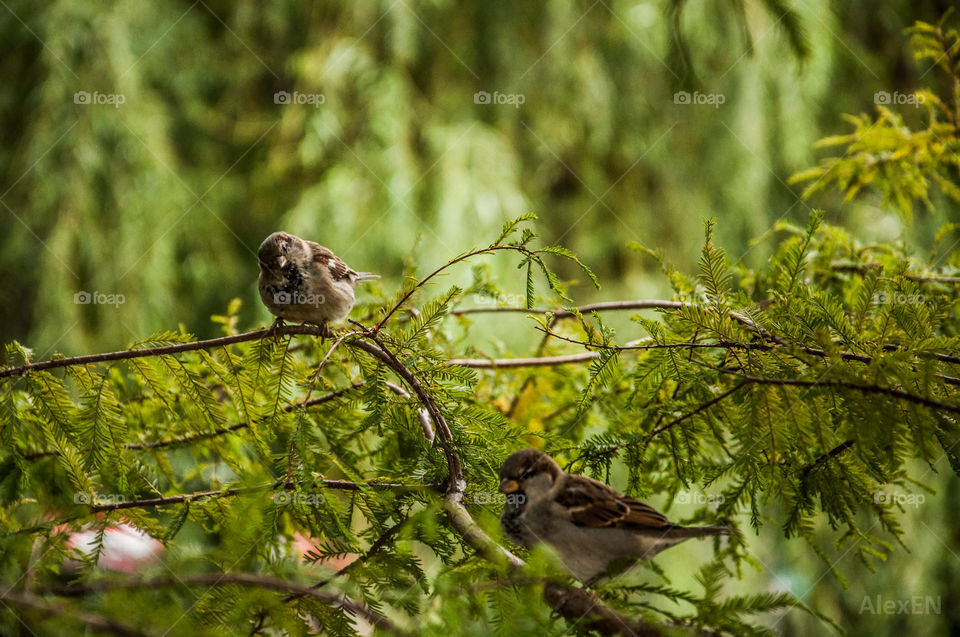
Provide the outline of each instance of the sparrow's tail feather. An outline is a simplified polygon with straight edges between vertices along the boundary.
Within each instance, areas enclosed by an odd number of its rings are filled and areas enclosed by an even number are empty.
[[[380,275],[374,273],[368,272],[358,272],[357,275],[356,280],[359,281],[375,279],[381,278]]]
[[[649,528],[649,534],[643,534],[647,539],[642,545],[646,560],[661,551],[692,538],[696,538],[723,535],[732,535],[739,536],[736,529],[720,526],[688,526],[673,525],[657,529]]]
[[[691,526],[687,527],[681,526],[675,526],[668,531],[665,535],[674,538],[683,539],[719,535],[737,535],[736,530],[729,527],[721,526]]]

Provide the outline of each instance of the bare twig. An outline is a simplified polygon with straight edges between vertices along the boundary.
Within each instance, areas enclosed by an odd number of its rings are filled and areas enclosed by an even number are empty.
[[[426,283],[449,267],[475,256],[490,254],[497,251],[512,251],[521,253],[529,257],[534,256],[534,251],[528,249],[521,246],[498,245],[494,245],[486,248],[473,250],[463,254],[449,261],[436,269],[406,292],[402,298],[394,305],[376,325],[372,330],[373,335],[378,333],[393,314],[400,309],[403,305],[415,292],[423,287]]]

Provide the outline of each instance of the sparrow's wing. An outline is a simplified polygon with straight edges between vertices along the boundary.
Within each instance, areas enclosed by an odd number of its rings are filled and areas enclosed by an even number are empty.
[[[313,241],[306,241],[312,252],[312,257],[315,262],[319,264],[327,267],[331,275],[334,280],[339,280],[349,276],[357,276],[356,272],[347,266],[345,262],[334,254],[331,250]]]
[[[607,485],[587,477],[570,475],[566,479],[564,487],[556,497],[556,501],[567,509],[574,524],[589,527],[614,527],[638,529],[656,529],[673,526],[664,516],[649,506],[619,493]]]

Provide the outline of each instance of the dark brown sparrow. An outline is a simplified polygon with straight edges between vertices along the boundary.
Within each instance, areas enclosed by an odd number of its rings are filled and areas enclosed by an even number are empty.
[[[659,552],[689,538],[731,534],[731,529],[717,526],[684,527],[672,523],[651,507],[619,493],[607,485],[586,476],[566,474],[549,455],[534,449],[524,449],[511,454],[504,463],[500,472],[500,491],[508,495],[500,520],[508,536],[521,545],[531,547],[542,542],[555,549],[566,566],[577,579],[583,582],[591,582],[613,570],[614,566],[625,566],[639,559],[649,559]]]
[[[329,249],[314,242],[305,240],[285,232],[277,232],[268,236],[260,246],[258,252],[260,271],[258,286],[261,299],[271,313],[281,319],[313,323],[323,326],[328,322],[343,319],[348,315],[355,301],[354,288],[359,281],[380,277],[371,273],[354,271]]]

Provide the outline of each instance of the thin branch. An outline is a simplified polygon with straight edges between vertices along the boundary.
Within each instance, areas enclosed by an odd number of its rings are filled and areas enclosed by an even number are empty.
[[[306,407],[311,401],[312,394],[320,377],[320,374],[324,366],[338,346],[351,335],[359,334],[360,332],[354,331],[352,332],[347,332],[337,338],[330,347],[317,367],[316,371],[306,396],[300,404],[301,407]]]
[[[251,487],[230,488],[214,491],[207,491],[145,499],[134,500],[98,505],[93,505],[89,507],[90,512],[96,513],[113,511],[134,508],[149,508],[194,501],[214,497],[232,497],[264,490],[275,490],[280,487],[289,490],[295,489],[300,484],[288,481],[281,484],[274,483]],[[437,490],[439,485],[409,485],[390,483],[360,483],[338,480],[325,480],[317,482],[325,488],[335,490],[358,491],[365,489],[377,490],[408,491],[420,491]]]
[[[704,403],[695,409],[656,429],[649,435],[647,443],[658,435],[678,424],[708,409],[747,385],[748,381],[744,381]]]
[[[37,363],[30,363],[17,367],[0,370],[0,378],[22,375],[27,372],[94,363],[124,360],[208,349],[227,345],[256,340],[269,336],[300,335],[325,336],[325,332],[315,325],[285,325],[275,328],[266,328],[220,338],[139,349],[132,349],[105,353],[53,359]]]
[[[327,336],[326,332],[313,325],[284,325],[277,328],[265,328],[227,337],[157,347],[61,358],[0,370],[0,378],[22,375],[29,372],[92,363],[125,360],[213,348],[225,345],[256,340],[269,336],[294,335]],[[592,360],[598,356],[595,351],[566,356],[500,359],[450,359],[450,363],[473,368],[498,368],[521,367],[568,364]],[[784,345],[778,338],[758,326],[747,317],[731,312],[733,318],[757,330],[766,337]],[[918,356],[953,363],[960,364],[960,356],[938,353],[923,352]],[[668,301],[652,301],[648,303],[669,304],[673,307],[693,306],[688,303]],[[905,351],[906,348],[893,344],[880,345],[884,351]],[[500,308],[476,308],[486,311]],[[520,312],[522,308],[506,308]],[[638,304],[642,301],[622,302]],[[845,354],[850,357],[861,355]]]
[[[527,256],[533,256],[535,252],[521,246],[494,245],[486,248],[474,250],[463,254],[449,261],[436,269],[416,284],[409,290],[401,298],[371,330],[374,335],[380,332],[382,328],[390,317],[403,306],[403,305],[415,292],[423,287],[426,283],[449,267],[475,256],[492,253],[498,251],[513,251],[518,252]]]
[[[525,367],[550,366],[589,362],[600,356],[598,352],[585,352],[576,354],[538,357],[495,359],[448,359],[449,364],[464,367],[486,369],[499,369]]]
[[[557,339],[582,346],[589,349],[624,351],[636,350],[641,351],[659,349],[673,349],[677,348],[686,349],[711,348],[721,348],[725,346],[721,343],[678,342],[672,343],[659,343],[652,338],[648,338],[631,341],[623,345],[613,345],[579,340],[565,336],[538,325],[534,328]]]
[[[573,624],[582,624],[587,630],[593,630],[605,635],[622,635],[626,637],[663,637],[664,633],[652,624],[635,620],[628,620],[603,604],[596,596],[585,588],[570,589],[550,581],[544,583],[544,597],[557,613],[569,620],[574,617]]]
[[[723,340],[713,343],[686,342],[658,343],[649,338],[630,342],[623,345],[614,345],[584,341],[564,336],[540,326],[535,326],[537,330],[561,340],[591,349],[587,352],[563,356],[498,359],[450,359],[449,363],[466,367],[479,368],[502,368],[559,365],[592,361],[600,355],[596,350],[641,351],[663,349],[713,349],[771,351],[791,347],[784,339],[777,339],[776,344],[760,342],[745,343]],[[839,359],[867,364],[873,362],[873,357],[849,352],[836,352]],[[946,362],[960,362],[960,357],[937,353],[924,353],[919,353],[920,357],[937,359]],[[802,346],[797,348],[801,352],[821,358],[829,358],[832,354],[822,349]],[[948,384],[960,386],[960,378],[939,374],[933,376]],[[884,344],[883,351],[900,351],[904,349],[896,345]]]
[[[856,443],[852,440],[846,440],[829,451],[820,455],[809,465],[803,468],[800,475],[801,480],[805,480],[812,471],[826,463],[833,458],[845,452]]]
[[[173,588],[183,585],[192,586],[213,586],[238,585],[262,588],[282,592],[292,592],[343,608],[360,617],[376,627],[385,630],[400,632],[399,628],[393,622],[374,610],[344,595],[316,590],[309,586],[270,576],[252,573],[213,573],[213,574],[179,577],[172,579],[163,578],[144,580],[133,579],[116,581],[102,580],[64,587],[46,589],[42,593],[67,597],[81,597],[88,594],[119,589],[132,589]]]
[[[369,549],[349,564],[343,567],[336,572],[333,577],[338,577],[343,575],[352,570],[356,567],[365,563],[379,552],[383,547],[387,545],[407,521],[407,517],[402,517],[399,521],[384,531],[371,545]],[[321,588],[334,578],[312,585],[311,588]]]
[[[76,611],[64,605],[49,604],[32,595],[21,595],[10,591],[12,587],[0,586],[6,590],[0,593],[0,599],[4,604],[27,610],[36,611],[48,619],[52,616],[67,615],[90,629],[127,637],[143,637],[147,634],[134,628],[105,617],[81,611]],[[22,620],[18,618],[30,634],[35,634]]]
[[[785,386],[812,387],[835,387],[855,390],[867,394],[882,394],[928,407],[960,414],[960,407],[931,398],[888,387],[878,385],[860,384],[842,380],[820,380],[814,381],[798,379],[788,379],[752,376],[738,371],[715,366],[699,361],[692,361],[698,364],[715,370],[721,373],[736,376],[752,383]]]
[[[318,589],[323,587],[330,583],[335,579],[344,575],[360,565],[366,562],[379,552],[383,547],[387,545],[407,521],[407,516],[401,516],[400,520],[392,526],[387,529],[375,540],[367,550],[356,559],[338,570],[331,576],[310,586],[311,589]],[[284,601],[289,601],[304,596],[300,593],[294,593],[285,598]]]
[[[851,264],[835,263],[830,266],[833,271],[850,272],[864,274],[871,270],[879,269],[883,269],[883,264],[879,263]],[[960,277],[939,275],[927,275],[905,274],[904,278],[911,281],[922,282],[956,284],[960,283]]]
[[[676,310],[684,308],[696,307],[693,303],[678,301],[647,299],[636,300],[599,302],[568,309],[527,308],[506,306],[464,308],[449,312],[450,315],[463,315],[483,313],[514,313],[537,314],[552,314],[554,319],[561,319],[573,317],[588,312],[606,310],[630,310],[655,309]],[[777,341],[778,339],[748,316],[731,310],[730,317],[759,333],[762,337]],[[765,307],[770,301],[761,301],[760,306]]]
[[[594,311],[609,310],[678,309],[689,306],[689,303],[664,300],[632,300],[628,301],[611,301],[588,304],[575,308],[578,313],[586,313]],[[573,310],[567,309],[530,308],[503,306],[491,306],[456,309],[449,312],[450,315],[464,315],[484,313],[509,313],[542,314],[552,313],[555,319],[569,318],[576,316]]]
[[[184,444],[191,444],[197,441],[211,438],[249,428],[249,423],[241,422],[224,428],[220,428],[213,431],[197,433],[175,438],[150,442],[136,443],[127,443],[123,447],[130,450],[149,450]],[[311,407],[331,401],[353,390],[365,385],[364,380],[340,389],[318,397],[309,401],[302,406]],[[57,450],[45,450],[24,455],[24,459],[29,461],[41,458],[60,455]],[[283,412],[289,412],[297,407],[291,404],[283,407]]]
[[[435,425],[437,439],[447,461],[448,469],[448,478],[446,488],[446,497],[454,497],[459,503],[465,488],[465,481],[463,475],[462,462],[453,447],[452,434],[437,404],[412,372],[371,332],[366,335],[373,343],[362,341],[349,342],[349,346],[358,348],[373,356],[388,366],[404,380],[427,411]]]

